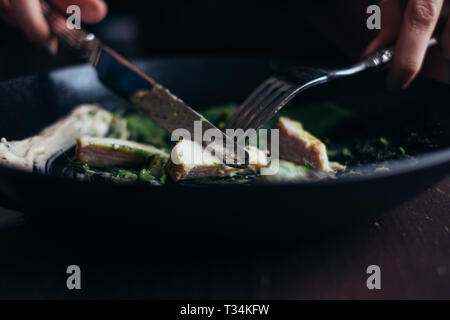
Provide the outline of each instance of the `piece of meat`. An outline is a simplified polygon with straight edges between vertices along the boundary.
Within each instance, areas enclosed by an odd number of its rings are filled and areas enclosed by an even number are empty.
[[[248,147],[250,165],[244,169],[235,168],[225,165],[219,158],[214,156],[199,143],[191,140],[181,140],[172,150],[171,157],[166,166],[166,171],[175,181],[209,177],[224,177],[246,172],[255,171],[268,165],[268,160],[266,154],[262,151],[253,147]]]
[[[279,155],[280,159],[293,162],[297,164],[308,165],[315,169],[328,172],[334,171],[330,166],[328,159],[327,150],[325,144],[317,138],[305,130],[300,122],[295,121],[285,117],[280,117],[276,127],[279,129]]]
[[[0,141],[0,166],[4,166],[15,169],[44,174],[47,174],[53,160],[72,147],[75,143],[75,139],[82,135],[86,135],[99,137],[103,137],[107,135],[115,118],[113,114],[94,105],[80,105],[73,110],[70,114],[43,130],[39,134],[23,140],[8,142],[4,137]]]
[[[149,158],[155,155],[159,155],[163,158],[168,158],[168,154],[161,150],[153,146],[125,140],[106,138],[96,138],[84,136],[77,139],[77,142],[75,156],[77,162],[87,163],[89,166],[98,168],[115,167],[125,168],[136,167],[143,167]]]

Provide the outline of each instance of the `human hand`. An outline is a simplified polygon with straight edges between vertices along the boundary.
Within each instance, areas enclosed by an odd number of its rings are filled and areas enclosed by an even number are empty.
[[[52,54],[56,54],[57,48],[57,39],[52,34],[50,27],[47,23],[41,8],[40,0],[0,0],[0,17],[7,22],[22,29],[26,36],[38,44],[45,45]],[[103,19],[107,13],[107,4],[101,0],[51,0],[55,7],[65,13],[68,6],[73,5],[78,5],[81,10],[81,18],[84,23],[96,23]]]
[[[370,43],[365,52],[365,56],[396,41],[395,54],[390,72],[388,76],[388,86],[392,89],[406,88],[418,74],[422,66],[427,49],[428,43],[432,36],[441,14],[445,7],[444,0],[380,0],[382,25],[380,32],[374,40]],[[447,21],[439,40],[444,56],[450,60],[450,20]]]

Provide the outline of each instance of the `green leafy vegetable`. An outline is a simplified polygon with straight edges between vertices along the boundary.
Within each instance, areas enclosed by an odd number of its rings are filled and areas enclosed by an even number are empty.
[[[353,117],[353,113],[335,103],[327,101],[320,102],[303,105],[298,105],[295,101],[286,106],[273,118],[265,125],[265,128],[275,128],[278,119],[282,116],[287,117],[302,123],[303,127],[316,136],[322,136],[334,127],[345,120]]]
[[[130,179],[135,180],[138,178],[137,174],[133,171],[132,170],[118,169],[115,174],[112,175],[115,176],[119,178]]]
[[[237,108],[238,106],[235,104],[227,104],[223,105],[219,105],[211,107],[203,111],[202,110],[202,115],[209,121],[220,129],[224,129],[226,124],[226,123]]]
[[[149,160],[148,164],[147,169],[142,169],[148,172],[146,174],[150,175],[160,182],[165,184],[166,180],[166,174],[165,170],[166,160],[162,158],[158,155],[153,155]]]
[[[168,148],[168,141],[170,141],[170,137],[167,131],[160,127],[150,120],[142,116],[138,115],[130,115],[126,117],[127,124],[127,128],[130,134],[129,139],[135,141],[143,143],[150,144],[159,148]]]
[[[287,183],[292,182],[311,181],[333,176],[333,174],[321,172],[304,165],[297,165],[291,162],[286,161],[282,160],[273,160],[270,164],[268,168],[274,172],[274,174],[268,175],[262,175],[257,177],[257,181],[261,183]]]

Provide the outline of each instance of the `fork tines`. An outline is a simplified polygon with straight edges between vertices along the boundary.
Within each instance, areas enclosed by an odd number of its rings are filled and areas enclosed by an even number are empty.
[[[264,82],[247,98],[233,115],[227,124],[227,128],[234,129],[242,129],[245,131],[251,128],[256,129],[260,128],[268,120],[283,106],[283,102],[292,94],[296,91],[297,87],[289,81],[279,76],[272,76]]]

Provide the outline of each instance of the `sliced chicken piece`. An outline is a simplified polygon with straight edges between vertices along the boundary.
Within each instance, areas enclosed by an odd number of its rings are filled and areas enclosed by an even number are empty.
[[[110,126],[114,121],[114,116],[111,112],[101,109],[94,105],[81,105],[76,108],[68,115],[45,129],[37,135],[20,141],[8,141],[3,137],[0,142],[0,166],[4,166],[25,171],[46,174],[51,166],[53,160],[73,146],[76,138],[85,135],[100,137],[106,136],[110,130]]]
[[[295,121],[285,117],[280,117],[277,126],[279,130],[279,151],[280,159],[293,162],[297,164],[308,165],[318,170],[327,172],[334,171],[330,166],[328,159],[327,150],[325,144],[317,138],[305,130],[300,122]]]
[[[166,166],[166,170],[174,181],[210,177],[221,177],[232,176],[236,174],[245,172],[256,171],[268,165],[268,160],[266,154],[262,151],[254,147],[248,147],[250,165],[244,169],[234,168],[223,164],[222,160],[214,156],[198,142],[187,140],[181,140],[172,150],[171,157]]]
[[[165,152],[151,145],[147,145],[125,140],[106,138],[97,138],[84,136],[77,139],[76,152],[75,156],[77,161],[87,163],[89,166],[98,168],[113,167],[129,168],[130,167],[141,167],[145,165],[149,158],[155,155],[158,155],[166,159],[169,157]]]

